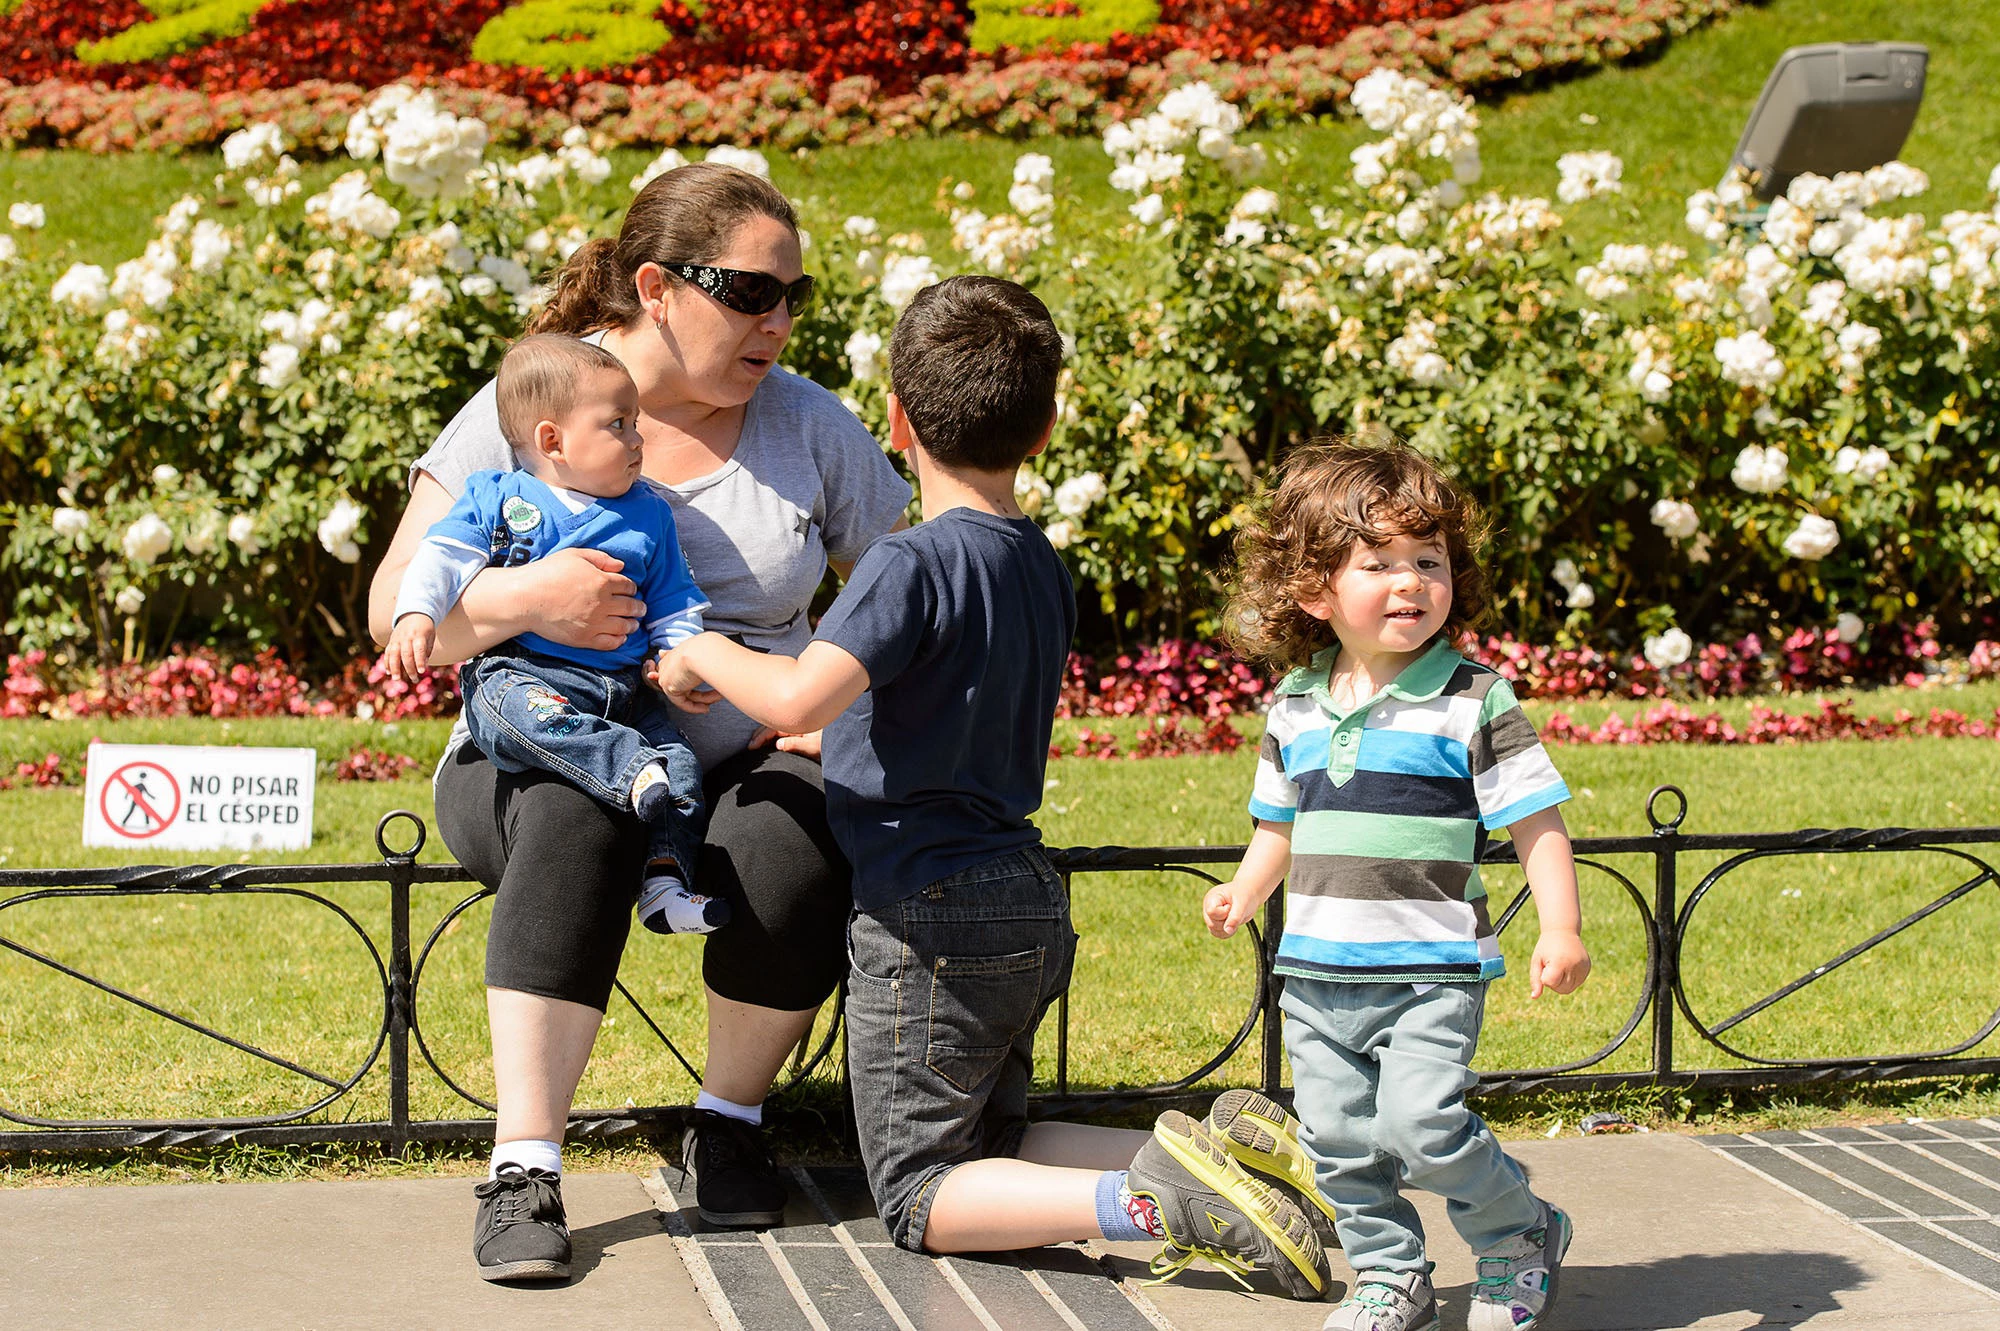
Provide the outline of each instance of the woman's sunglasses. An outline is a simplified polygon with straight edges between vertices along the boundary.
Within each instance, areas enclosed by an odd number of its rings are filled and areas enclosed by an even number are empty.
[[[769,313],[783,302],[791,316],[797,317],[808,307],[816,281],[810,274],[788,284],[771,274],[688,263],[663,264],[665,270],[697,285],[724,306],[746,315],[759,316]]]

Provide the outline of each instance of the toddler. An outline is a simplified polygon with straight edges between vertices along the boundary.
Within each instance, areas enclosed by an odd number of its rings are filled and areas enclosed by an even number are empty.
[[[1572,1230],[1568,1215],[1533,1195],[1523,1173],[1465,1101],[1489,983],[1504,974],[1478,863],[1491,830],[1509,829],[1535,902],[1541,932],[1529,966],[1530,995],[1572,992],[1588,974],[1571,849],[1557,805],[1570,796],[1504,678],[1454,652],[1452,644],[1488,612],[1474,507],[1429,461],[1406,446],[1333,445],[1299,449],[1284,463],[1275,490],[1237,540],[1239,569],[1225,628],[1244,654],[1289,670],[1275,691],[1249,806],[1258,826],[1236,876],[1207,893],[1202,908],[1211,933],[1230,937],[1288,876],[1285,928],[1276,961],[1298,1119],[1254,1092],[1229,1092],[1212,1108],[1209,1125],[1239,1163],[1287,1183],[1331,1217],[1356,1281],[1324,1325],[1337,1331],[1429,1331],[1439,1325],[1421,1224],[1399,1181],[1439,1193],[1479,1264],[1468,1321],[1471,1331],[1525,1331],[1545,1318]]]
[[[728,921],[727,902],[694,894],[688,886],[706,825],[699,766],[672,721],[672,711],[641,675],[649,656],[700,633],[705,601],[685,567],[669,502],[642,480],[637,390],[625,367],[606,350],[566,336],[536,335],[518,342],[504,358],[497,377],[498,416],[520,469],[474,473],[450,513],[431,528],[407,568],[385,654],[391,671],[410,680],[427,667],[439,622],[481,570],[491,565],[517,566],[573,546],[601,550],[620,558],[646,606],[647,621],[614,650],[578,649],[526,633],[469,661],[460,677],[470,740],[503,771],[543,770],[562,777],[603,802],[635,814],[651,829],[650,857],[638,904],[640,921],[655,932],[707,933]]]

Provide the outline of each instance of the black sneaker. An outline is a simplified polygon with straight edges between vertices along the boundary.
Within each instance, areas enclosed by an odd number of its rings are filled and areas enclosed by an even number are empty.
[[[695,1110],[683,1141],[683,1170],[693,1180],[699,1216],[708,1224],[728,1229],[776,1225],[782,1221],[788,1191],[766,1147],[760,1127],[708,1110]]]
[[[479,1201],[475,1230],[474,1252],[481,1278],[491,1281],[565,1279],[570,1275],[571,1243],[560,1193],[560,1175],[536,1168],[524,1169],[510,1162],[499,1167],[496,1177],[476,1186],[475,1194]]]

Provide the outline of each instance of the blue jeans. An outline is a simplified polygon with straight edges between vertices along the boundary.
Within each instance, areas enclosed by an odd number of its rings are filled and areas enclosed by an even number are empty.
[[[1420,994],[1412,983],[1345,983],[1286,977],[1281,1001],[1303,1145],[1315,1166],[1317,1187],[1335,1205],[1337,1230],[1348,1262],[1356,1270],[1425,1270],[1424,1235],[1417,1211],[1399,1192],[1399,1181],[1444,1196],[1452,1224],[1476,1252],[1532,1229],[1542,1216],[1522,1170],[1463,1099],[1478,1078],[1470,1069],[1483,1017],[1485,983],[1442,983]]]
[[[505,772],[544,771],[560,776],[597,800],[625,812],[634,812],[631,796],[633,781],[648,764],[659,763],[667,773],[669,793],[665,814],[651,825],[650,859],[672,858],[690,884],[708,819],[699,764],[673,723],[670,705],[643,677],[637,666],[609,673],[512,647],[480,655],[467,665],[462,684],[469,737],[494,766]]]
[[[899,902],[851,917],[846,1032],[849,1077],[863,1162],[881,1215],[897,1245],[919,1252],[936,1190],[950,1170],[969,1161],[1015,1154],[1026,1129],[1035,1031],[1045,1010],[1069,985],[1075,945],[1064,883],[1038,846],[999,856],[931,884]]]

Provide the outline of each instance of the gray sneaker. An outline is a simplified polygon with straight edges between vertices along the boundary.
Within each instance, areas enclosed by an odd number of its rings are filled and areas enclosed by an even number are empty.
[[[1132,1195],[1152,1200],[1167,1231],[1166,1247],[1152,1261],[1152,1271],[1161,1280],[1171,1279],[1199,1256],[1243,1283],[1241,1274],[1252,1269],[1267,1269],[1290,1297],[1309,1301],[1324,1297],[1331,1281],[1327,1258],[1310,1222],[1298,1206],[1238,1167],[1204,1125],[1177,1111],[1167,1111],[1158,1118],[1152,1140],[1143,1146],[1131,1164],[1127,1182]]]
[[[1425,1271],[1392,1272],[1379,1270],[1358,1272],[1348,1297],[1335,1307],[1323,1324],[1322,1331],[1438,1331],[1440,1323],[1428,1266]]]
[[[1567,1214],[1545,1202],[1540,1202],[1544,1218],[1534,1229],[1475,1254],[1478,1274],[1468,1311],[1468,1331],[1523,1331],[1539,1325],[1555,1301],[1560,1268],[1573,1234]]]
[[[1318,1190],[1313,1166],[1298,1138],[1299,1123],[1283,1106],[1253,1090],[1242,1089],[1225,1092],[1213,1102],[1206,1123],[1225,1150],[1238,1164],[1295,1201],[1314,1223],[1324,1247],[1338,1246],[1334,1204]]]

